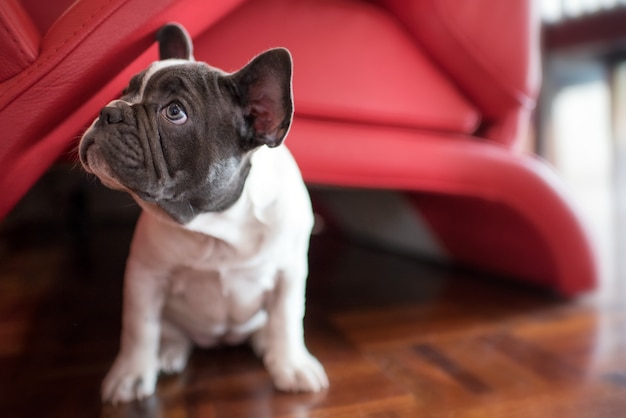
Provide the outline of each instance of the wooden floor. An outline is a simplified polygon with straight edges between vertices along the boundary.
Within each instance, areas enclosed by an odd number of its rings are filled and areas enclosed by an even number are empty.
[[[620,299],[617,288],[568,303],[536,290],[503,281],[451,270],[354,244],[329,231],[313,237],[312,244],[306,326],[307,345],[326,367],[332,387],[320,394],[291,395],[276,392],[260,361],[245,347],[195,351],[184,374],[159,379],[157,394],[146,401],[120,406],[100,405],[99,384],[117,351],[120,324],[122,272],[132,228],[132,222],[101,221],[75,226],[44,221],[36,227],[22,221],[0,231],[0,417],[230,417],[502,417],[509,418],[626,417],[626,301]]]

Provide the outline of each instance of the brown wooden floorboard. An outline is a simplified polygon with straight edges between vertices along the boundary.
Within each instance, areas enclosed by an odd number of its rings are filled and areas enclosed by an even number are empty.
[[[0,232],[0,417],[200,417],[204,418],[271,417],[502,417],[613,418],[626,417],[626,303],[616,297],[608,300],[592,296],[575,301],[564,301],[523,285],[445,268],[358,245],[329,232],[313,237],[305,329],[308,347],[324,363],[332,385],[328,391],[316,394],[285,394],[275,391],[261,363],[246,346],[195,351],[186,370],[181,375],[160,377],[155,397],[123,406],[100,405],[99,384],[116,353],[119,338],[122,275],[133,224],[108,222],[90,224],[88,236],[79,239],[70,235],[64,225],[33,228],[25,224]]]

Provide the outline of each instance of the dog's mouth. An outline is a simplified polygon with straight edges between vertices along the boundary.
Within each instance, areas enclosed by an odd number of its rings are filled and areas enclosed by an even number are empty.
[[[107,141],[106,133],[101,131],[96,125],[98,118],[94,123],[85,133],[80,141],[78,153],[81,164],[85,171],[98,177],[102,184],[107,187],[112,189],[126,192],[130,194],[139,201],[143,201],[147,203],[155,203],[162,200],[173,199],[171,194],[162,184],[159,188],[151,187],[134,187],[126,182],[121,180],[119,175],[117,175],[108,160],[98,140],[100,135],[104,136],[102,140]]]
[[[114,175],[108,163],[104,157],[97,142],[93,127],[92,127],[84,134],[79,146],[79,157],[81,164],[86,172],[95,175],[99,178],[103,185],[112,189],[125,191],[129,191]]]

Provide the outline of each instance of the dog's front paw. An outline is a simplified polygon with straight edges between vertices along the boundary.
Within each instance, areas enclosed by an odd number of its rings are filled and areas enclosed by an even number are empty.
[[[281,391],[292,392],[318,392],[329,387],[329,382],[327,376],[323,367],[320,362],[307,351],[305,351],[296,355],[286,356],[273,355],[269,352],[265,357],[265,364],[272,377],[275,387]]]
[[[187,363],[191,349],[189,344],[185,342],[181,342],[179,343],[167,343],[162,346],[159,355],[159,370],[167,374],[179,373],[183,371]]]
[[[103,381],[101,394],[103,402],[110,402],[114,404],[121,402],[129,402],[133,400],[140,400],[150,396],[154,393],[156,384],[157,374],[157,364],[156,360],[136,359],[118,356],[111,369]]]

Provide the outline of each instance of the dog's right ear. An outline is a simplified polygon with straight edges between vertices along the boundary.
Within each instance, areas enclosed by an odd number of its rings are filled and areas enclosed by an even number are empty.
[[[159,44],[159,59],[164,60],[173,58],[194,61],[193,52],[193,46],[192,41],[188,33],[184,27],[177,23],[170,23],[163,26],[157,33],[156,38]]]

